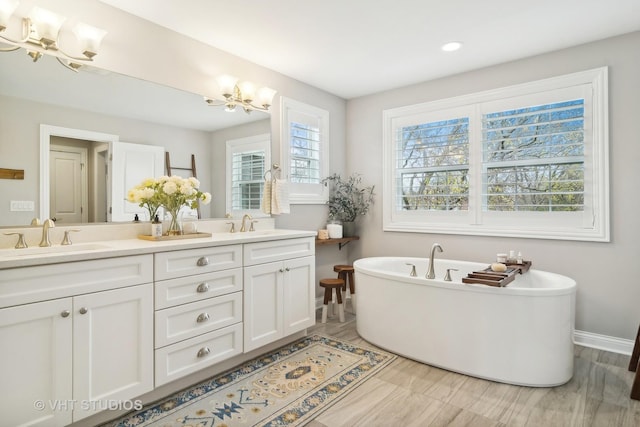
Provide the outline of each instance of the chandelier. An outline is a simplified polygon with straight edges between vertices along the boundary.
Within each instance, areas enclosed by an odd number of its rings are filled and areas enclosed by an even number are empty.
[[[263,87],[257,90],[254,84],[248,81],[238,82],[238,78],[228,75],[222,75],[216,79],[224,100],[216,100],[211,98],[205,97],[205,102],[211,106],[225,106],[225,111],[234,112],[239,105],[247,114],[254,110],[264,111],[268,111],[272,103],[276,91],[267,87]]]
[[[0,42],[11,45],[7,48],[0,48],[0,52],[9,52],[24,48],[35,63],[45,53],[54,56],[65,67],[76,72],[83,62],[90,62],[97,53],[100,43],[106,34],[104,30],[79,22],[73,27],[72,31],[77,39],[82,56],[76,56],[63,51],[59,45],[60,31],[66,18],[51,11],[35,6],[31,11],[28,17],[21,18],[22,27],[20,31],[19,39],[12,38],[6,35],[12,16],[20,3],[15,0],[0,0]]]

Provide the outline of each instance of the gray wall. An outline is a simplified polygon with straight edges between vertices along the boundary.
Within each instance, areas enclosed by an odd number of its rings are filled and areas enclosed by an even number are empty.
[[[637,283],[640,228],[637,223],[640,201],[637,196],[640,123],[640,32],[626,35],[546,54],[348,101],[347,106],[347,148],[348,170],[362,173],[378,190],[377,203],[370,216],[362,223],[361,242],[349,253],[352,258],[387,255],[427,257],[432,242],[442,243],[445,258],[491,262],[497,253],[513,249],[521,252],[533,262],[534,267],[570,276],[577,281],[576,330],[629,339],[634,338],[640,319],[640,287]],[[382,110],[456,96],[589,69],[602,66],[609,66],[610,193],[612,238],[610,243],[597,243],[532,239],[501,238],[390,232],[382,232],[381,174],[382,162]]]

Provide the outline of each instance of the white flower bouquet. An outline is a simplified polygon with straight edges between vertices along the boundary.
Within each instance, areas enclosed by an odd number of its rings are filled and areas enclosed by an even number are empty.
[[[212,197],[210,193],[200,191],[200,181],[193,177],[185,178],[177,176],[163,176],[156,179],[152,178],[148,178],[129,190],[127,196],[127,200],[147,209],[152,220],[161,206],[165,208],[172,216],[169,234],[181,234],[178,219],[178,213],[183,206],[187,206],[193,209],[198,207],[200,203],[205,205],[210,203]]]

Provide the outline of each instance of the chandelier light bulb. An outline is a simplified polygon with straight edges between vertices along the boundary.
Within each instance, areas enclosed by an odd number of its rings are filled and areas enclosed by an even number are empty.
[[[79,22],[72,30],[80,44],[80,49],[86,57],[91,58],[97,54],[100,45],[107,32],[104,30]]]
[[[240,92],[241,101],[251,103],[255,97],[255,88],[254,84],[248,81],[244,81],[238,84],[238,88]]]
[[[7,27],[9,23],[11,17],[19,4],[19,1],[7,0],[0,0],[0,31],[4,31]]]
[[[37,34],[37,38],[42,44],[45,49],[46,49],[54,45],[58,37],[59,30],[66,19],[67,18],[45,9],[35,6],[31,12],[30,17]]]
[[[238,80],[236,77],[228,75],[222,75],[217,78],[217,82],[221,92],[223,96],[228,97],[233,95],[236,84]]]
[[[258,104],[264,107],[267,108],[272,105],[272,101],[277,91],[267,87],[262,87],[264,88],[259,89],[257,95]]]

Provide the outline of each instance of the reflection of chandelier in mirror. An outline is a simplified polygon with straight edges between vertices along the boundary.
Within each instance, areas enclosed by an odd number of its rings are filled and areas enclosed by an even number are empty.
[[[245,112],[249,113],[254,110],[268,111],[276,91],[267,87],[263,87],[257,90],[253,83],[247,81],[239,82],[237,78],[227,75],[223,75],[216,78],[224,100],[218,101],[212,98],[204,97],[207,104],[211,106],[224,106],[226,111],[233,112],[237,106],[242,107]]]
[[[9,48],[0,48],[3,53],[24,48],[35,63],[45,53],[55,56],[60,63],[67,68],[76,71],[81,66],[81,62],[91,61],[96,54],[99,46],[106,33],[104,30],[79,22],[72,29],[78,41],[80,50],[84,56],[73,56],[61,50],[58,43],[60,35],[60,29],[67,18],[48,10],[35,6],[31,11],[28,17],[21,18],[22,24],[20,39],[16,40],[5,35],[12,16],[19,4],[17,0],[0,0],[0,41],[13,46]]]

